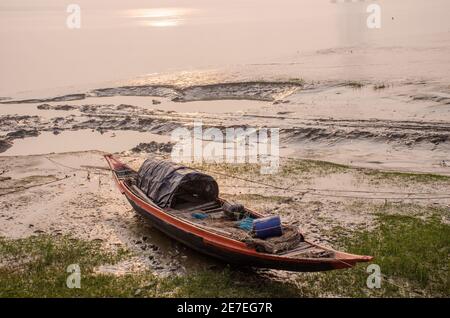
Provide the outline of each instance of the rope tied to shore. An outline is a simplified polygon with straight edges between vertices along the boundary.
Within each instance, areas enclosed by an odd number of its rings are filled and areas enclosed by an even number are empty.
[[[435,193],[427,193],[411,192],[407,193],[403,192],[390,192],[386,191],[384,192],[356,190],[328,189],[316,189],[312,188],[298,189],[292,189],[292,187],[282,187],[263,182],[253,180],[242,177],[213,170],[209,170],[197,168],[195,170],[212,173],[219,175],[260,185],[267,187],[285,191],[301,196],[302,199],[306,194],[315,196],[341,198],[360,199],[379,200],[433,200],[450,199],[450,195],[444,193],[440,196],[414,197],[410,197],[413,195],[418,195],[437,194]],[[406,196],[398,197],[378,197],[335,194],[324,194],[317,192],[327,192],[356,193],[369,193],[374,194],[378,193],[383,194],[389,193],[396,194],[403,194]]]
[[[15,188],[15,190],[3,193],[0,193],[0,196],[2,196],[23,191],[28,189],[51,184],[64,180],[71,178],[73,176],[69,176],[67,175],[63,178],[58,178],[58,179],[47,182],[29,186],[20,186]]]

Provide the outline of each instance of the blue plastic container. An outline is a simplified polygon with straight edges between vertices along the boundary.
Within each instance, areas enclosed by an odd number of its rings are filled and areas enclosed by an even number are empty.
[[[282,234],[281,220],[279,216],[271,216],[269,217],[261,218],[253,220],[253,231],[255,232],[255,236],[262,239],[278,236],[281,236]]]

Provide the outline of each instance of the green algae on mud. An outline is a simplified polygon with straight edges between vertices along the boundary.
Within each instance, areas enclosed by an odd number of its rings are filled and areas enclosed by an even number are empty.
[[[279,171],[272,175],[259,175],[261,165],[248,163],[244,164],[206,163],[193,165],[194,168],[200,169],[205,171],[226,173],[232,175],[237,175],[241,177],[250,176],[254,177],[258,174],[260,178],[272,179],[278,177],[293,177],[300,176],[304,178],[319,177],[328,176],[334,174],[353,173],[357,179],[364,179],[372,183],[388,182],[401,183],[450,183],[450,176],[438,174],[430,173],[391,171],[357,167],[327,161],[295,158],[282,158]]]

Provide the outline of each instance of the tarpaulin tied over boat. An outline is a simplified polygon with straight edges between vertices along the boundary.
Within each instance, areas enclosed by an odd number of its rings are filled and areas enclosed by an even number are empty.
[[[200,199],[205,200],[214,200],[218,198],[219,192],[217,182],[210,176],[184,166],[174,164],[170,162],[152,159],[147,159],[139,169],[136,184],[152,201],[162,208],[166,208],[174,206],[178,201],[182,200],[183,195],[188,194],[191,196],[196,196]]]

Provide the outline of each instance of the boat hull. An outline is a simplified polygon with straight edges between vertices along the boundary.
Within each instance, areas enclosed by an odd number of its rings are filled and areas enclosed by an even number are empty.
[[[191,233],[185,231],[164,221],[137,205],[134,201],[127,197],[128,200],[136,212],[143,216],[151,225],[168,236],[190,248],[207,255],[228,263],[243,266],[278,269],[283,270],[303,272],[324,271],[336,269],[335,263],[317,263],[309,264],[303,263],[285,262],[278,260],[265,259],[261,258],[234,252],[220,248],[205,242],[203,238]]]

